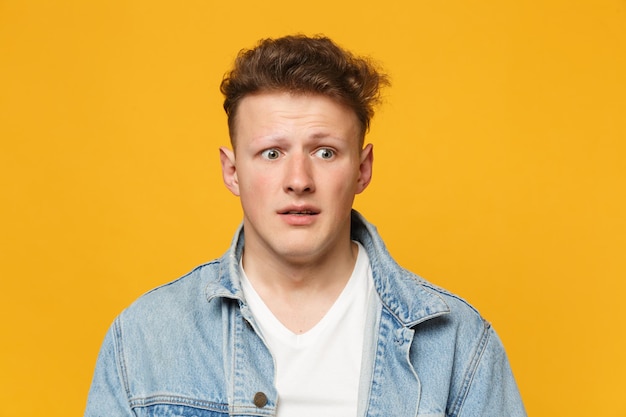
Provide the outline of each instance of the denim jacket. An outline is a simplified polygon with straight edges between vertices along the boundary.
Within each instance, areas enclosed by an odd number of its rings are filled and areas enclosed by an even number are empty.
[[[274,385],[274,360],[259,332],[240,288],[238,263],[243,249],[244,235],[241,227],[225,256],[201,266],[179,279],[147,293],[120,314],[107,333],[99,355],[85,413],[85,417],[154,417],[177,416],[193,417],[272,416],[276,414],[278,394]],[[434,286],[401,267],[391,258],[375,228],[357,213],[352,214],[352,238],[364,245],[370,260],[377,296],[370,309],[363,359],[358,409],[358,417],[445,417],[514,417],[526,414],[503,347],[492,327],[469,305],[459,297]]]

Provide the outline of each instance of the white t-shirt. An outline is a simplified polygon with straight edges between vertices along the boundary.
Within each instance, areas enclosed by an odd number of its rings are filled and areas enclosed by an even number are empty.
[[[369,299],[374,286],[368,257],[363,247],[357,242],[359,249],[358,255],[352,275],[338,298],[323,318],[310,330],[302,334],[295,334],[286,328],[272,313],[251,285],[242,268],[242,289],[254,317],[275,359],[277,369],[276,378],[276,387],[279,395],[277,413],[278,417],[356,417],[364,333]]]

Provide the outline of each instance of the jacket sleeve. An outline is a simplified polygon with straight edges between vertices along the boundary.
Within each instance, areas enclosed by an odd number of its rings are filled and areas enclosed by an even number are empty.
[[[110,328],[105,338],[99,354],[91,387],[89,392],[86,409],[84,417],[134,417],[135,415],[130,406],[127,393],[126,383],[126,379],[123,373],[123,360],[119,347],[120,339],[117,337],[119,328],[119,318]]]
[[[451,410],[450,417],[526,417],[527,415],[504,348],[499,338],[491,326],[487,327],[483,336],[483,341],[476,350],[470,366],[466,373],[461,392]]]

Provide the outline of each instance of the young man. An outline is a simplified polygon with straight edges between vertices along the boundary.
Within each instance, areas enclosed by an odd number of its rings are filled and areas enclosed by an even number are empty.
[[[232,147],[219,149],[225,186],[242,201],[244,221],[225,256],[200,267],[180,279],[144,295],[117,318],[102,345],[85,416],[277,416],[281,417],[428,416],[525,416],[525,412],[502,345],[490,325],[466,302],[403,269],[392,260],[374,227],[352,208],[354,196],[367,188],[372,174],[372,145],[364,145],[364,137],[386,77],[365,60],[344,51],[327,38],[296,36],[261,41],[254,49],[241,52],[222,84]]]

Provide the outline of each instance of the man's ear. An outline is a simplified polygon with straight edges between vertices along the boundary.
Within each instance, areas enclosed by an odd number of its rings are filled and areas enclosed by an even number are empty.
[[[235,156],[233,151],[225,147],[220,147],[220,157],[222,172],[223,180],[227,188],[236,196],[240,196],[238,180],[237,176],[235,160]]]
[[[362,192],[366,189],[370,182],[372,177],[373,163],[373,145],[369,143],[366,147],[361,150],[360,162],[359,171],[359,175],[357,179],[357,188],[356,193],[358,194]]]

